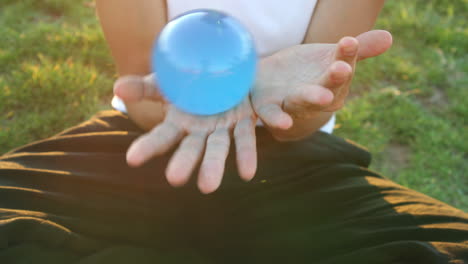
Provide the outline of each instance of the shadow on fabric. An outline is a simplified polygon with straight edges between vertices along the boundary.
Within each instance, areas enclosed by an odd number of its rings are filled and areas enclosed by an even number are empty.
[[[237,175],[234,149],[230,153],[223,182],[219,190],[211,195],[200,195],[194,181],[181,188],[169,187],[164,176],[164,170],[171,153],[154,159],[140,168],[131,168],[126,165],[125,152],[132,141],[143,133],[127,116],[116,111],[104,111],[85,122],[50,138],[32,143],[11,151],[0,157],[0,259],[1,263],[165,263],[399,263],[463,263],[468,260],[468,215],[439,201],[403,187],[369,170],[370,154],[356,145],[334,136],[319,132],[302,141],[285,143],[276,142],[262,127],[257,129],[259,160],[257,176],[250,182],[245,184]]]

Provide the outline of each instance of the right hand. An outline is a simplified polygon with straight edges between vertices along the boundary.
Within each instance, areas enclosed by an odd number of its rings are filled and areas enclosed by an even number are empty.
[[[209,193],[215,191],[220,185],[224,172],[225,162],[229,152],[231,137],[235,138],[237,164],[240,177],[247,181],[253,178],[256,170],[257,162],[255,128],[256,116],[251,106],[248,96],[237,106],[225,112],[216,115],[204,116],[188,114],[180,110],[173,105],[165,102],[158,90],[152,74],[144,77],[134,76],[127,76],[119,78],[114,87],[114,93],[125,102],[137,102],[143,100],[149,100],[164,102],[165,116],[164,121],[134,141],[127,152],[127,161],[130,166],[140,166],[151,158],[165,153],[178,143],[180,144],[170,161],[166,169],[166,178],[171,185],[178,186],[185,184],[197,165],[201,161],[200,170],[198,174],[198,186],[202,193]]]

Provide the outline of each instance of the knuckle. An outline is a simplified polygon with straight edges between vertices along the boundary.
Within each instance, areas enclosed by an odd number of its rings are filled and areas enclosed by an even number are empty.
[[[250,120],[241,120],[237,125],[234,130],[234,135],[236,138],[241,137],[245,137],[251,134],[252,129],[251,128],[250,123],[249,125]]]
[[[278,111],[280,107],[272,104],[268,104],[268,105],[263,106],[261,111],[262,115],[270,117],[274,116]]]
[[[228,144],[229,143],[229,139],[228,136],[222,135],[218,135],[212,134],[212,136],[210,136],[208,140],[208,144],[214,148],[220,148]]]
[[[213,152],[207,152],[204,157],[203,159],[203,163],[206,164],[217,164],[222,163],[224,159],[223,160],[222,156],[217,153]]]
[[[187,148],[180,151],[180,156],[181,160],[183,160],[185,164],[192,163],[198,160],[199,158],[199,152],[193,149],[192,149]]]
[[[249,150],[255,147],[255,138],[253,137],[244,137],[244,138],[236,140],[236,150],[238,151],[245,150]]]
[[[252,151],[252,146],[251,146],[248,144],[238,144],[236,150],[237,153],[242,153],[240,154],[248,153]]]
[[[202,146],[203,145],[202,140],[203,142],[204,138],[196,136],[188,136],[184,142],[183,146],[187,149],[194,151],[198,151]]]
[[[335,103],[328,107],[324,109],[324,111],[329,112],[334,112],[339,110],[343,108],[344,106],[344,102],[340,101],[340,102]]]
[[[310,105],[303,105],[288,109],[287,113],[293,117],[295,119],[308,119],[316,117],[324,108],[318,105],[312,104],[308,104]]]

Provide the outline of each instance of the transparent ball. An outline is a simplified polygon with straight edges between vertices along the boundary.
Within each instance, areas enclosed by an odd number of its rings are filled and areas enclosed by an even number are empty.
[[[157,82],[162,93],[166,99],[180,109],[191,114],[204,115],[211,115],[226,111],[236,106],[247,96],[255,80],[257,56],[253,39],[248,31],[239,21],[224,13],[212,10],[194,10],[179,16],[169,22],[163,29],[154,45],[152,57],[152,68],[156,75]]]

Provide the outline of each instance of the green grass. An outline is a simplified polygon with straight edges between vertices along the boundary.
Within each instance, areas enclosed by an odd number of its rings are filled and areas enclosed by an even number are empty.
[[[343,111],[338,114],[339,128],[335,131],[338,135],[349,138],[367,147],[374,155],[373,168],[399,183],[439,199],[464,210],[468,210],[468,163],[467,159],[468,145],[466,134],[468,114],[468,106],[465,101],[468,95],[468,29],[465,17],[468,11],[468,0],[437,1],[388,1],[378,22],[377,27],[391,31],[394,36],[394,45],[390,51],[381,57],[363,62],[359,65],[352,92],[358,95],[351,99]]]
[[[353,95],[344,109],[339,113],[336,134],[348,138],[365,146],[374,154],[373,168],[399,183],[427,194],[464,210],[468,210],[468,164],[467,160],[468,146],[466,138],[468,111],[468,105],[464,102],[468,96],[468,29],[465,16],[468,12],[468,0],[419,0],[415,1],[388,1],[376,26],[391,31],[394,36],[394,47],[384,56],[360,63],[353,87]],[[0,4],[0,154],[31,141],[50,136],[70,126],[81,122],[100,109],[107,108],[112,94],[112,84],[115,78],[114,67],[94,13],[91,1],[31,0],[21,1],[3,0]]]
[[[87,118],[111,99],[111,89],[114,78],[112,61],[91,7],[85,5],[86,1],[31,1],[8,1],[0,3],[0,153],[34,140],[44,138],[58,132]]]

